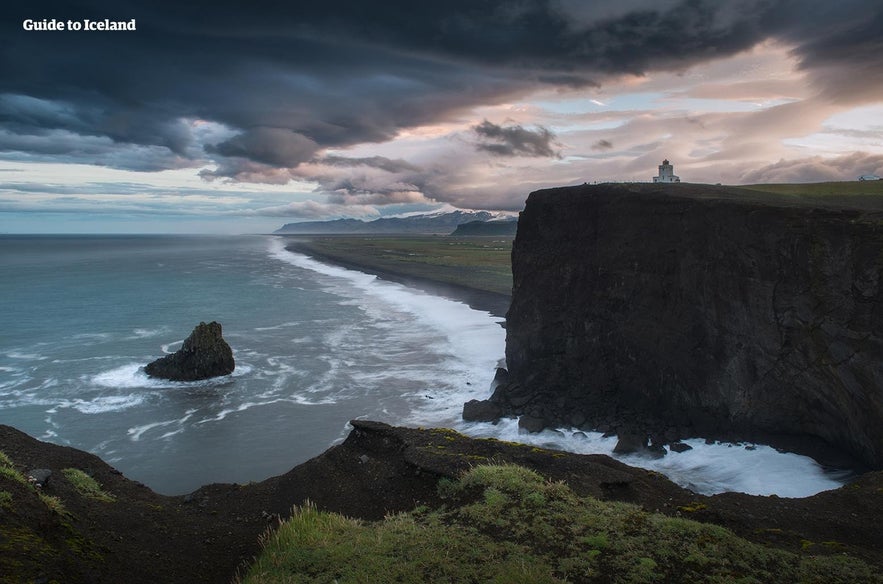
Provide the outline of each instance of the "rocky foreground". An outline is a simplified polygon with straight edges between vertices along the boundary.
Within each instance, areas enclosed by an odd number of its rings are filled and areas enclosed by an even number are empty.
[[[436,489],[439,478],[454,478],[473,465],[488,462],[512,462],[531,468],[554,480],[563,480],[579,495],[635,503],[648,510],[722,525],[750,540],[801,554],[847,554],[883,567],[883,472],[867,473],[848,486],[800,500],[729,493],[707,497],[682,489],[657,473],[629,467],[603,455],[577,455],[491,440],[473,440],[450,430],[397,428],[376,422],[356,421],[346,441],[283,475],[248,485],[215,484],[181,497],[164,497],[125,477],[93,455],[75,449],[40,442],[8,426],[0,426],[0,448],[12,465],[0,469],[0,570],[5,582],[191,583],[200,582],[226,583],[260,551],[259,537],[308,498],[320,509],[373,521],[390,512],[409,510],[418,505],[437,506],[442,502]],[[67,469],[79,469],[96,479],[107,498],[89,496],[75,486]],[[42,488],[16,480],[15,475],[28,476],[37,468],[52,471]]]

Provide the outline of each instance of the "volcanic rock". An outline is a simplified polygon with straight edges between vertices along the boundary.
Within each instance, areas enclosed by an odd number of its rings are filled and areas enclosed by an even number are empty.
[[[145,367],[145,371],[149,376],[176,381],[193,381],[226,375],[234,372],[235,364],[231,347],[223,338],[221,325],[216,322],[207,323],[201,322],[184,342],[180,350],[152,362]]]
[[[551,189],[531,193],[520,217],[512,254],[513,298],[507,317],[506,359],[510,381],[497,387],[491,400],[502,405],[504,416],[522,413],[539,407],[550,424],[568,425],[576,412],[585,415],[583,427],[616,426],[620,420],[659,436],[676,427],[670,438],[706,437],[763,442],[813,456],[831,464],[850,461],[883,469],[883,202],[880,197],[775,195],[735,187],[686,184],[604,184]]]
[[[471,400],[463,405],[462,417],[464,421],[492,422],[498,420],[501,416],[502,409],[499,405],[488,400]]]

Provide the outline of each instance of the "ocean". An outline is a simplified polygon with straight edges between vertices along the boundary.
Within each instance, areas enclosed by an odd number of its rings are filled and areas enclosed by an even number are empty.
[[[475,437],[492,437],[583,453],[611,453],[617,439],[567,428],[530,435],[520,434],[514,419],[495,424],[465,423],[460,417],[464,401],[487,398],[496,367],[504,364],[505,332],[498,318],[457,301],[328,264],[285,250],[285,239],[272,236],[9,236],[0,236],[0,421],[44,440],[93,452],[128,476],[163,494],[185,494],[208,482],[255,482],[285,472],[345,438],[351,418],[370,419],[403,426],[450,427]],[[708,444],[692,439],[693,450],[655,460],[632,456],[620,460],[664,473],[683,486],[704,494],[731,491],[798,497],[841,486],[849,474],[822,468],[807,457],[781,453],[764,445]],[[237,362],[233,375],[200,382],[169,382],[146,377],[143,365],[178,348],[197,323],[219,321]]]

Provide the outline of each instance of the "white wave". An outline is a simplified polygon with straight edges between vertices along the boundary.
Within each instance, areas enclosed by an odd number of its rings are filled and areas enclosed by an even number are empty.
[[[234,372],[229,375],[191,382],[165,380],[148,376],[144,370],[144,364],[132,362],[91,376],[86,376],[84,380],[89,383],[103,387],[122,389],[123,388],[149,388],[154,389],[199,386],[197,387],[220,385],[227,383],[231,378],[245,376],[251,373],[253,369],[250,364],[238,364]]]
[[[398,336],[413,334],[412,342],[386,348],[387,352],[396,351],[431,350],[441,357],[443,363],[431,365],[434,370],[426,379],[440,399],[420,401],[406,422],[421,425],[432,422],[452,424],[458,419],[464,402],[475,397],[476,391],[488,387],[505,350],[505,331],[499,324],[503,321],[487,312],[476,310],[463,303],[413,289],[400,284],[379,279],[374,275],[322,263],[302,254],[286,250],[282,239],[272,238],[270,242],[270,254],[279,260],[330,278],[326,283],[334,294],[349,298],[375,320],[375,325],[381,327],[388,322]],[[346,326],[327,333],[323,343],[336,348],[354,335]],[[356,379],[378,381],[384,374],[355,371],[352,377]],[[329,359],[332,369],[328,375],[336,375],[341,363]],[[371,347],[371,351],[384,351],[384,346]],[[436,337],[424,334],[420,331],[432,331]],[[409,369],[409,378],[419,374]],[[389,355],[390,361],[397,362],[397,356]],[[362,298],[353,298],[355,293]]]
[[[174,341],[170,343],[162,344],[161,347],[162,352],[166,354],[171,354],[177,351],[183,345],[184,339],[179,339],[181,340]]]
[[[150,423],[132,427],[127,430],[127,434],[132,441],[139,441],[144,433],[156,428],[164,428],[168,426],[176,425],[180,427],[176,430],[167,432],[159,438],[166,438],[184,431],[185,425],[194,415],[199,410],[195,409],[188,409],[182,418]]]
[[[130,339],[135,339],[150,338],[155,337],[168,332],[168,327],[161,327],[153,329],[139,328],[133,329]]]
[[[69,407],[86,414],[98,414],[123,410],[140,405],[144,402],[144,396],[137,394],[128,394],[130,395],[107,396],[99,397],[89,401],[78,399],[69,402]]]
[[[96,341],[105,341],[111,339],[114,335],[111,333],[95,333],[92,332],[88,333],[80,333],[73,336],[72,338],[79,341],[89,340]]]
[[[135,441],[139,441],[142,435],[146,432],[155,428],[164,427],[175,423],[175,420],[170,420],[168,421],[156,422],[133,427],[127,430],[130,440]]]
[[[13,350],[6,353],[6,356],[12,359],[25,360],[45,360],[49,358],[44,355],[37,353],[30,353],[17,350]]]
[[[148,376],[144,371],[142,363],[130,363],[99,373],[85,379],[92,384],[104,387],[113,388],[131,388],[162,387],[164,382]]]
[[[282,323],[276,325],[263,327],[257,327],[252,330],[261,332],[279,330],[286,328],[297,327],[303,324],[299,321],[290,322]]]
[[[682,453],[670,452],[665,456],[657,459],[639,455],[618,456],[612,452],[618,440],[615,436],[606,438],[595,432],[581,432],[574,429],[547,430],[534,434],[519,433],[516,419],[503,419],[498,424],[460,423],[458,429],[474,437],[490,437],[548,448],[584,454],[604,454],[618,459],[627,464],[662,473],[674,482],[697,493],[708,495],[732,491],[756,495],[775,495],[783,497],[805,497],[842,486],[845,478],[842,473],[828,473],[810,457],[780,452],[766,445],[741,446],[721,443],[707,444],[701,438],[684,441],[693,449]]]

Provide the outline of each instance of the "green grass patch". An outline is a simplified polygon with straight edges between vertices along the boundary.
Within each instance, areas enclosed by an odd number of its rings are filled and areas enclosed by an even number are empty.
[[[438,491],[447,501],[447,507],[434,511],[423,508],[370,523],[319,511],[311,504],[295,509],[292,518],[263,540],[264,549],[243,580],[247,584],[314,582],[343,583],[366,582],[610,582],[614,583],[663,582],[727,583],[732,582],[883,582],[879,574],[862,561],[843,555],[818,557],[795,554],[751,543],[720,527],[646,512],[634,505],[606,502],[579,496],[563,483],[550,482],[531,470],[512,465],[484,465],[473,468],[458,480],[441,480]]]
[[[834,182],[810,183],[789,183],[745,185],[739,188],[755,191],[787,195],[824,197],[831,196],[870,195],[883,195],[883,181],[838,181]]]
[[[41,501],[52,511],[59,515],[67,517],[69,514],[62,501],[59,497],[45,494],[45,493],[38,491],[38,495]]]
[[[16,469],[13,462],[6,453],[0,450],[0,478],[5,478],[12,481],[27,485],[30,484],[25,475]]]
[[[298,241],[303,249],[334,261],[353,264],[405,277],[411,277],[501,294],[510,295],[512,287],[511,260],[512,237],[401,236],[397,237],[359,236],[347,236],[321,237],[317,236]]]
[[[754,197],[759,202],[767,201],[795,205],[825,206],[832,207],[847,207],[861,210],[874,211],[883,210],[883,181],[845,181],[841,182],[764,184],[739,186],[734,188]]]
[[[76,490],[82,496],[93,500],[105,502],[112,502],[117,499],[111,494],[104,491],[99,483],[92,477],[80,469],[72,468],[66,468],[61,471],[64,476]]]

